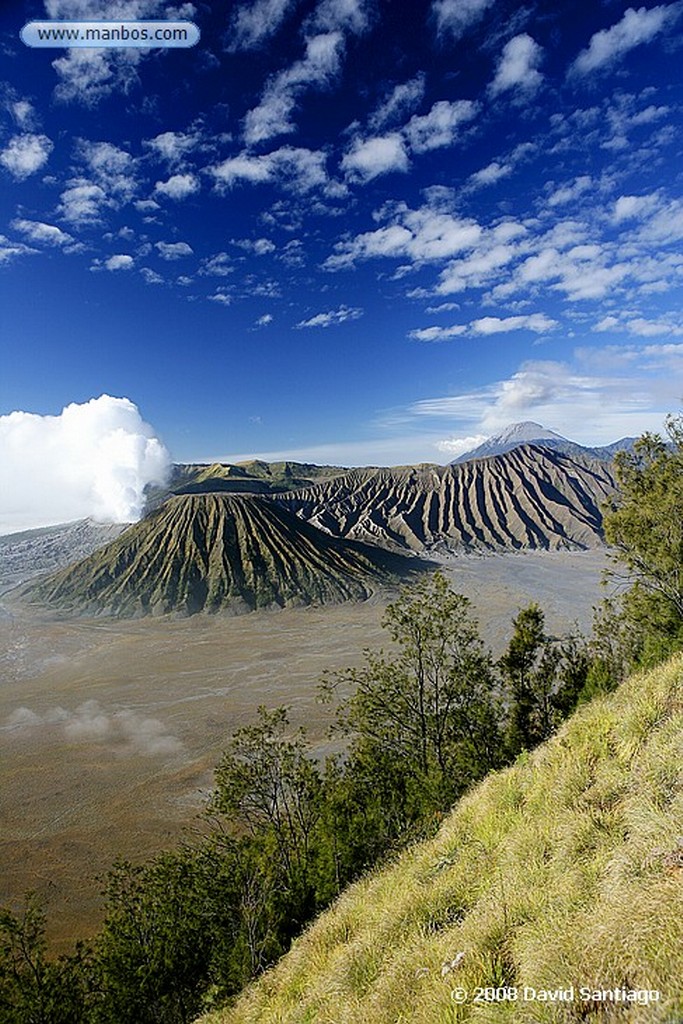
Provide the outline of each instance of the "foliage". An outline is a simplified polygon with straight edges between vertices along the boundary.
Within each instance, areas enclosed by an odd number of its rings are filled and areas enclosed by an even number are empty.
[[[327,677],[324,687],[326,694],[345,693],[338,710],[338,721],[343,731],[352,738],[349,754],[349,771],[366,780],[381,799],[386,815],[393,816],[396,831],[434,811],[444,811],[467,786],[499,763],[498,719],[493,668],[471,616],[469,599],[453,591],[442,573],[437,572],[402,590],[397,601],[389,605],[383,623],[396,647],[391,655],[366,651],[362,669],[346,669]]]
[[[620,600],[620,615],[628,623],[631,635],[631,662],[643,665],[654,664],[683,645],[683,416],[668,416],[666,423],[667,441],[658,435],[647,433],[636,442],[632,452],[624,451],[617,454],[615,463],[620,492],[604,515],[605,537],[615,549],[615,563],[620,567],[610,572],[611,578],[627,586]]]
[[[559,733],[536,752],[520,757],[511,768],[492,774],[457,803],[436,836],[407,850],[393,864],[360,880],[320,917],[267,977],[250,986],[233,1006],[203,1019],[203,1024],[303,1024],[344,1019],[345,1024],[447,1024],[533,1021],[537,1024],[632,1021],[662,1024],[683,1020],[683,903],[681,894],[683,781],[680,769],[680,738],[683,727],[683,657],[646,674],[635,676],[616,692],[581,708]],[[518,989],[576,989],[574,1003],[472,1000],[455,1007],[451,992],[496,987],[502,980]],[[659,991],[648,1004],[580,1001],[580,986],[596,989]]]
[[[531,749],[550,736],[562,719],[569,715],[581,698],[586,684],[591,661],[587,647],[576,638],[570,637],[559,640],[546,634],[544,613],[537,604],[533,603],[518,613],[513,622],[514,630],[507,649],[498,662],[507,691],[509,705],[506,738],[509,756],[514,756],[523,750]]]

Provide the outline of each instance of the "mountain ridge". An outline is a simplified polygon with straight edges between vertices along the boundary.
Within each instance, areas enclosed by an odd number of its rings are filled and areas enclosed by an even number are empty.
[[[399,573],[411,569],[402,560],[390,560],[385,553],[328,536],[267,499],[252,495],[201,494],[173,497],[100,550],[61,571],[22,588],[21,597],[84,614],[130,616],[173,613],[190,615],[201,611],[234,613],[275,606],[333,603],[349,599],[364,600]]]
[[[625,437],[604,446],[586,446],[570,440],[560,434],[533,421],[521,421],[510,425],[501,432],[488,438],[478,446],[460,455],[449,464],[456,465],[475,459],[503,454],[525,444],[534,444],[571,454],[611,461],[617,451],[631,449],[636,437]]]

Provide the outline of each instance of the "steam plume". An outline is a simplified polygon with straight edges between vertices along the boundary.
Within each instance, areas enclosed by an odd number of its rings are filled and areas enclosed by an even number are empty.
[[[57,417],[18,411],[0,417],[0,480],[4,481],[0,500],[0,534],[61,523],[87,517],[110,522],[128,522],[137,520],[143,511],[145,487],[149,484],[163,484],[170,468],[170,455],[150,425],[143,420],[136,405],[128,399],[102,395],[83,404],[69,404]]]

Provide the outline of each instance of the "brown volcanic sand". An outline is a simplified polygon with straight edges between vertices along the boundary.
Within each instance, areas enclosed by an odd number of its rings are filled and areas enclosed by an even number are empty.
[[[105,621],[101,620],[41,621],[14,609],[15,620],[0,620],[0,760],[4,766],[0,836],[0,904],[15,900],[29,887],[49,895],[50,933],[57,949],[65,949],[70,939],[95,932],[99,918],[98,874],[102,874],[118,854],[137,860],[173,844],[194,818],[211,783],[211,771],[232,731],[251,720],[258,705],[290,704],[294,723],[306,723],[323,753],[330,711],[314,701],[321,670],[359,663],[363,646],[376,647],[386,640],[379,625],[388,594],[366,603],[254,613],[234,618],[195,617],[185,620]],[[550,630],[567,630],[577,617],[586,629],[590,624],[590,606],[600,599],[599,578],[606,554],[597,551],[524,553],[484,557],[456,556],[443,564],[458,589],[472,597],[485,634],[500,651],[512,614],[531,600],[538,599],[547,612]]]

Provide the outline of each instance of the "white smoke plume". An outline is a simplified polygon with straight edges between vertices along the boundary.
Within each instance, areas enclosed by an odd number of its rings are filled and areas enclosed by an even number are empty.
[[[170,756],[183,750],[183,743],[170,733],[161,720],[143,716],[132,710],[109,712],[96,700],[87,700],[72,711],[59,707],[51,709],[41,715],[24,706],[18,708],[7,717],[4,726],[7,731],[18,736],[29,734],[41,726],[56,727],[62,739],[71,743],[102,743],[126,755],[138,754],[147,756],[160,755]]]
[[[150,425],[143,420],[136,405],[128,399],[102,395],[83,404],[70,404],[58,415],[42,415],[18,411],[0,417],[0,479],[3,483],[0,499],[0,534],[67,522],[87,517],[106,522],[132,522],[140,518],[144,506],[146,485],[163,484],[169,473],[171,462],[169,453]]]

